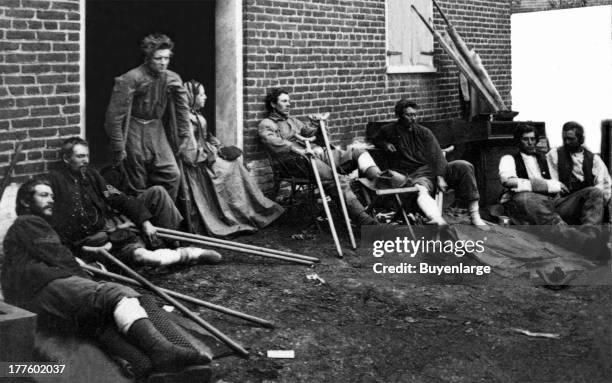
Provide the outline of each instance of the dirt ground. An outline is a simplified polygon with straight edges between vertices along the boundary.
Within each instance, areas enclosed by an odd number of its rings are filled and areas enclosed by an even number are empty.
[[[555,291],[524,281],[510,280],[494,275],[482,279],[483,283],[468,285],[450,285],[416,283],[414,279],[376,275],[371,269],[372,257],[348,252],[343,259],[336,258],[331,236],[325,231],[316,231],[308,212],[297,210],[283,217],[272,226],[256,234],[239,237],[238,241],[319,257],[322,262],[313,268],[257,257],[224,252],[224,262],[218,265],[171,270],[149,275],[156,284],[273,321],[276,329],[265,329],[234,318],[203,309],[199,311],[203,318],[249,349],[249,359],[232,356],[214,360],[214,383],[258,382],[612,382],[612,348],[611,344],[612,294],[610,286],[579,286]],[[295,359],[271,359],[266,356],[267,350],[295,350]],[[557,339],[526,336],[512,328],[559,335]],[[306,278],[311,274],[317,274],[324,282]],[[304,239],[292,239],[292,234],[307,234]],[[346,245],[349,241],[341,229],[341,240]]]

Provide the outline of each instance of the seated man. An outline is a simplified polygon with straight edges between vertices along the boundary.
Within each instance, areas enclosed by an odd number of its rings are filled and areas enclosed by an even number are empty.
[[[475,178],[473,165],[466,161],[459,160],[447,163],[439,144],[437,140],[431,131],[417,123],[417,113],[418,105],[406,99],[400,99],[395,106],[395,113],[399,120],[381,127],[375,134],[372,139],[376,146],[390,153],[389,161],[391,170],[397,171],[407,177],[405,186],[416,186],[419,190],[417,204],[432,224],[445,225],[446,221],[442,217],[442,213],[431,196],[436,180],[441,190],[445,191],[448,186],[454,189],[457,197],[467,202],[472,224],[482,226],[486,226],[479,213],[479,195]]]
[[[287,91],[277,88],[271,90],[266,97],[265,106],[269,115],[259,123],[258,130],[259,138],[268,151],[281,161],[289,163],[306,156],[305,140],[311,140],[318,128],[312,124],[306,124],[297,119],[289,116],[290,106],[290,97]],[[367,151],[358,149],[347,150],[333,149],[332,154],[336,166],[340,174],[346,174],[358,168],[368,179],[375,180],[382,172]],[[345,177],[340,176],[343,192],[346,202],[349,216],[360,225],[369,225],[379,223],[366,213],[364,208],[352,191]],[[320,146],[312,144],[312,148],[319,173],[323,181],[333,180],[333,175],[326,155]],[[335,193],[335,187],[330,193]],[[311,117],[314,121],[317,117]]]
[[[48,176],[52,188],[56,196],[56,208],[51,221],[53,227],[65,244],[78,254],[83,245],[98,246],[108,242],[113,243],[113,251],[123,262],[156,265],[167,265],[176,263],[219,262],[222,257],[215,251],[191,247],[181,248],[175,250],[163,248],[152,251],[147,249],[144,242],[135,234],[129,230],[118,228],[116,224],[117,218],[115,210],[131,219],[137,226],[149,244],[157,244],[156,230],[151,221],[156,218],[142,202],[146,201],[158,213],[157,222],[166,221],[167,226],[176,218],[171,212],[174,207],[169,197],[162,187],[153,187],[153,193],[148,192],[143,194],[137,199],[126,195],[107,183],[97,171],[89,167],[89,149],[86,141],[78,137],[66,139],[62,146],[62,163],[59,169],[52,171]]]
[[[520,225],[528,224],[539,225],[545,225],[545,234],[558,238],[564,246],[574,249],[587,249],[600,234],[598,227],[585,227],[581,230],[568,226],[566,221],[578,219],[578,223],[585,224],[600,224],[602,216],[602,192],[595,188],[585,189],[577,193],[568,194],[568,189],[565,184],[551,177],[546,159],[536,148],[536,135],[534,126],[522,124],[516,127],[514,135],[519,151],[513,155],[506,155],[501,158],[499,165],[499,176],[503,186],[507,189],[500,201],[504,206],[513,223]]]
[[[62,244],[59,237],[49,224],[54,208],[53,191],[46,180],[32,180],[23,184],[18,191],[16,205],[17,218],[8,231],[3,244],[5,257],[0,279],[5,301],[39,314],[39,324],[45,324],[51,321],[61,323],[68,328],[95,335],[99,339],[109,326],[118,332],[132,347],[136,347],[151,360],[148,364],[159,370],[177,369],[177,367],[210,362],[210,358],[190,347],[176,346],[157,330],[140,303],[140,294],[128,287],[115,283],[94,281],[82,270],[70,250]],[[137,375],[146,375],[150,371],[146,369],[133,372]]]
[[[563,146],[549,151],[546,157],[552,179],[557,180],[566,185],[569,193],[565,200],[566,211],[561,214],[568,223],[591,224],[601,224],[603,217],[603,206],[610,201],[611,193],[610,176],[607,168],[600,157],[594,154],[584,147],[584,128],[576,122],[566,122],[562,128]]]

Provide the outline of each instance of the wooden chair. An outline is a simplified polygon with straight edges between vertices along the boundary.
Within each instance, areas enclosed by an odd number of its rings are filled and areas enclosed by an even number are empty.
[[[283,183],[288,183],[290,187],[289,203],[284,205],[286,207],[294,207],[300,204],[295,204],[295,196],[298,191],[306,191],[308,195],[308,204],[314,206],[316,202],[315,194],[316,186],[316,182],[310,164],[308,160],[298,155],[291,155],[281,161],[278,157],[271,153],[266,151],[273,173],[273,199],[277,198],[280,188]]]

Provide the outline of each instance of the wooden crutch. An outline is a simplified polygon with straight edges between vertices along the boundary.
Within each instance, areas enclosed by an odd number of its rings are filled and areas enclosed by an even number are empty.
[[[342,250],[340,245],[335,227],[333,220],[326,197],[322,182],[320,176],[311,146],[310,142],[307,138],[304,142],[305,142],[306,146],[306,153],[311,163],[316,182],[320,192],[320,195],[323,205],[328,221],[330,229],[336,248],[339,257],[342,258],[343,256]]]
[[[112,255],[106,249],[99,247],[95,247],[83,246],[83,250],[93,253],[99,254],[109,261],[114,264],[141,284],[176,308],[189,318],[209,332],[243,357],[248,358],[249,354],[244,348],[217,329],[195,314],[182,304],[175,299],[171,297],[165,292],[153,284]]]
[[[333,155],[326,128],[326,121],[330,113],[326,113],[326,114],[319,116],[318,120],[322,136],[325,144],[328,160],[332,171],[334,182],[336,186],[341,208],[343,214],[352,248],[356,249],[357,247],[348,212],[345,199],[339,179]]]
[[[265,327],[272,328],[276,327],[272,322],[222,306],[171,290],[163,288],[159,289],[165,292],[172,297],[222,313],[243,319],[253,323],[259,324]],[[141,286],[143,285],[134,279],[110,272],[99,269],[86,264],[82,264],[81,267],[85,270],[101,278],[112,279],[135,286]]]

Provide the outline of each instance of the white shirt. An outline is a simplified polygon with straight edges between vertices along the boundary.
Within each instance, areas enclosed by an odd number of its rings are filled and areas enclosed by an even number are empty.
[[[594,186],[603,191],[604,197],[606,201],[610,200],[612,193],[612,184],[610,175],[606,166],[598,154],[594,154],[592,171],[594,178]],[[573,164],[572,174],[580,181],[584,181],[583,165],[584,159],[584,152],[581,151],[576,153],[571,153]],[[558,167],[558,153],[556,148],[548,152],[546,156],[549,168],[551,179],[559,180]]]
[[[540,167],[535,156],[532,156],[520,153],[527,171],[528,179],[519,178],[517,175],[515,161],[513,155],[504,155],[500,160],[498,168],[498,172],[501,183],[504,184],[511,179],[516,179],[518,183],[517,187],[511,190],[515,192],[532,191],[532,186],[530,180],[535,179],[539,179],[547,183],[548,193],[553,194],[560,192],[561,189],[559,180],[547,180],[542,177]],[[500,201],[502,204],[510,199],[511,194],[505,192]]]

